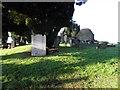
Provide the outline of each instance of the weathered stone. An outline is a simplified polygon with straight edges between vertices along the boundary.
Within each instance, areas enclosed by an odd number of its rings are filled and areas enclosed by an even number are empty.
[[[7,42],[9,50],[11,47],[12,49],[11,45],[13,42],[12,36],[11,32],[8,32],[8,35]]]
[[[88,28],[84,28],[86,29],[81,29],[76,36],[78,39],[84,43],[86,43],[88,41],[94,41],[94,35],[92,31]]]
[[[14,39],[11,43],[11,48],[14,48],[15,47],[15,43]]]
[[[64,27],[59,30],[61,31],[59,31],[57,36],[60,37],[60,43],[64,43],[64,29],[65,31]]]
[[[107,48],[107,46],[108,42],[99,42],[96,47],[96,49],[103,49]]]
[[[69,40],[70,48],[73,44],[72,45],[73,41],[71,37],[69,37]]]
[[[53,47],[59,47],[60,41],[61,41],[61,37],[59,36],[57,36],[54,42]]]
[[[67,44],[68,42],[68,36],[66,35],[64,35],[64,43]]]
[[[38,34],[30,36],[32,37],[32,48],[31,55],[34,56],[45,56],[46,54],[46,35],[44,35],[42,36],[41,34]]]

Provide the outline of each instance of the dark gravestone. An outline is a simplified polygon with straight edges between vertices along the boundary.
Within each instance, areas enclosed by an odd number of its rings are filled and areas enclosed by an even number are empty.
[[[20,36],[20,39],[19,44],[21,45],[25,45],[26,43],[26,38],[24,36]]]
[[[57,36],[54,42],[53,47],[59,47],[59,45],[61,41],[61,37],[59,36]]]
[[[75,45],[75,47],[79,47],[80,45],[80,40],[76,38],[74,39]]]
[[[108,42],[99,42],[96,47],[96,49],[103,49],[107,48],[107,46]]]
[[[79,47],[80,45],[80,40],[76,38],[69,38],[69,43],[72,48],[72,46],[75,47]]]
[[[109,47],[116,47],[116,44],[110,43],[106,46]]]
[[[64,43],[64,35],[65,34],[61,33],[61,39],[60,43]]]

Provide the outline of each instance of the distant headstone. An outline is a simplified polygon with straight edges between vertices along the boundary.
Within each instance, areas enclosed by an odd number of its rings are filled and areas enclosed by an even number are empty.
[[[53,47],[59,47],[60,41],[61,41],[61,37],[59,36],[57,36],[54,42]]]
[[[7,41],[8,47],[10,50],[12,43],[13,45],[13,41],[11,32],[8,32],[8,36]]]
[[[80,45],[80,40],[76,38],[72,38],[70,45],[70,46],[79,47]]]
[[[81,42],[82,40],[82,43],[87,43],[87,41],[94,41],[94,35],[92,31],[88,28],[83,28],[85,29],[81,29],[76,36]]]
[[[14,39],[11,43],[11,48],[14,48],[15,47],[15,43]]]
[[[24,36],[20,36],[20,39],[19,44],[21,45],[25,45],[26,43],[26,38]]]
[[[57,36],[61,37],[60,38],[60,43],[64,43],[64,27],[59,30],[61,31],[59,31]]]
[[[73,43],[72,37],[69,37],[69,41],[70,47],[74,44]]]
[[[31,55],[34,56],[45,56],[46,54],[46,35],[37,34],[35,35],[31,35],[32,41],[32,48]]]
[[[66,45],[68,41],[68,36],[66,35],[64,35],[64,41]]]
[[[96,47],[96,49],[103,49],[107,48],[107,46],[108,42],[99,42]]]

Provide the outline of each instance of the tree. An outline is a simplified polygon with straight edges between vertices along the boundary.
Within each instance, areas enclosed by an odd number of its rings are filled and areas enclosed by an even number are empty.
[[[15,32],[15,34],[19,34],[19,35],[23,36],[27,35],[26,32],[29,33],[30,31],[29,32],[27,25],[26,27],[25,22],[26,16],[13,10],[10,10],[6,8],[3,8],[2,11],[2,18],[3,16],[2,22],[2,26],[3,32],[2,30],[3,34],[2,32],[4,38],[4,34],[8,34],[7,33],[8,31],[13,32]],[[5,35],[6,36],[8,35]]]
[[[76,35],[80,30],[80,25],[79,25],[73,21],[72,21],[70,25],[68,26],[70,27],[66,27],[65,30],[64,34],[66,34],[71,37],[76,37]]]
[[[2,3],[5,8],[9,10],[13,10],[18,13],[24,14],[24,15],[31,21],[27,22],[28,27],[33,30],[31,30],[31,31],[36,34],[45,34],[47,37],[47,47],[49,47],[50,48],[53,44],[58,32],[59,32],[60,28],[64,27],[68,27],[70,23],[70,21],[72,18],[74,10],[74,2],[28,2],[30,3],[26,2],[4,2]],[[83,1],[79,0],[81,1],[78,0],[76,4],[78,4],[80,6],[85,3],[86,3],[87,0],[81,0]],[[21,21],[21,17],[20,19],[20,21],[19,18],[18,18],[16,22]],[[28,24],[29,22],[29,26]]]
[[[25,3],[21,2],[17,3],[11,2],[7,3],[9,2],[5,2],[4,1],[3,6],[9,10],[14,10],[19,13],[21,13],[25,15],[29,18],[30,18],[30,20],[31,28],[33,29],[33,33],[38,34],[38,33],[41,34],[45,34],[47,37],[47,47],[51,47],[53,44],[58,32],[59,31],[61,27],[66,26],[68,26],[74,11],[74,2],[66,2],[68,3],[60,2],[62,3],[53,2],[49,3],[41,2],[38,3],[34,2]]]
[[[80,30],[80,25],[79,25],[73,21],[70,26],[71,34],[72,37],[76,37],[76,35]]]

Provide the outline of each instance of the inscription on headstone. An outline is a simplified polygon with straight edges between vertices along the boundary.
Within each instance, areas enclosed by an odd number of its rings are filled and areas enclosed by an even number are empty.
[[[32,41],[32,48],[31,55],[34,56],[45,56],[46,54],[46,35],[37,34],[35,35],[31,35]]]

